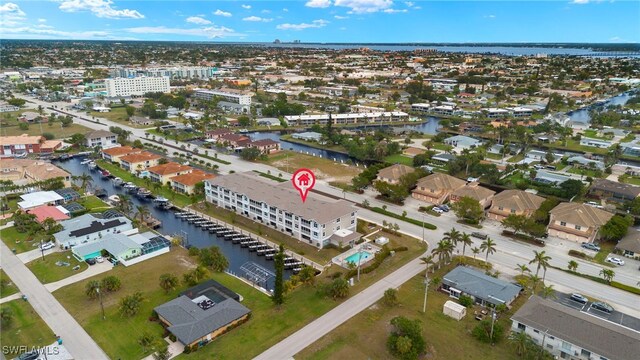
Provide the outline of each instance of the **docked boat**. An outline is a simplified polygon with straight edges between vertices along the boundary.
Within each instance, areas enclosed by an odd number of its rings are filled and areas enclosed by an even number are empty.
[[[65,161],[69,159],[71,157],[67,154],[62,154],[59,159],[59,161]]]
[[[145,188],[139,188],[136,194],[138,198],[146,198],[150,196],[151,195],[151,191]]]
[[[118,187],[122,186],[124,182],[121,178],[117,177],[116,176],[113,180],[113,182],[114,186]]]
[[[97,188],[96,190],[95,188],[94,194],[95,196],[100,198],[109,196],[106,190],[101,188]]]
[[[245,134],[249,132],[249,130],[247,129],[241,129],[240,128],[239,133]]]
[[[91,162],[93,161],[90,159],[84,159],[86,160],[82,160],[80,164],[83,165],[87,165]]]
[[[101,176],[104,178],[108,178],[110,176],[110,172],[107,170],[102,170],[101,172]]]
[[[96,169],[97,165],[94,161],[92,161],[88,163],[88,165],[89,169],[93,170]]]
[[[132,192],[136,191],[139,188],[136,185],[131,182],[128,182],[123,186],[126,191],[131,193]]]
[[[165,209],[169,209],[173,206],[172,205],[169,201],[169,200],[163,197],[158,197],[154,199],[154,203],[158,208]]]

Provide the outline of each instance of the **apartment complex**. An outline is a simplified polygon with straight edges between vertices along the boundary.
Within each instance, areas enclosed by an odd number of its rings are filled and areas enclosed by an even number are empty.
[[[613,214],[608,212],[585,204],[577,203],[561,203],[550,211],[550,219],[548,227],[548,231],[549,235],[558,237],[564,239],[579,242],[592,242],[595,238],[600,228],[610,220]]]
[[[92,148],[97,146],[98,147],[105,149],[112,147],[116,147],[121,145],[117,141],[117,135],[109,131],[103,130],[95,130],[85,135],[86,142],[85,145]]]
[[[357,209],[350,203],[343,200],[334,200],[310,192],[305,202],[301,202],[300,195],[286,182],[277,184],[263,179],[253,172],[230,174],[205,181],[206,201],[230,210],[252,219],[266,224],[301,241],[317,247],[322,248],[332,243],[336,245],[345,245],[354,243],[360,236],[356,231]]]
[[[62,146],[61,141],[55,140],[47,140],[42,136],[31,136],[25,134],[18,136],[0,136],[0,155],[20,155],[30,153],[51,153]]]
[[[209,101],[215,97],[220,98],[220,100],[241,105],[251,106],[251,95],[243,92],[235,91],[228,89],[214,90],[196,89],[193,96],[197,99]]]
[[[194,66],[175,66],[173,67],[134,68],[116,68],[111,71],[111,75],[114,77],[138,77],[142,76],[155,77],[167,77],[171,79],[189,79],[193,78],[198,79],[207,79],[216,75],[219,73],[216,67]]]
[[[118,97],[141,96],[150,92],[157,92],[168,93],[170,90],[170,81],[168,77],[150,77],[142,76],[144,77],[122,78],[115,78],[105,79],[106,92],[108,97]]]
[[[66,187],[71,185],[71,175],[64,170],[50,163],[39,160],[19,159],[3,159],[0,162],[0,180],[11,181],[17,184],[23,184],[61,178]]]
[[[357,113],[333,114],[307,115],[289,115],[284,117],[287,124],[295,126],[302,126],[318,124],[325,125],[331,118],[332,124],[346,124],[369,123],[397,122],[410,120],[408,114],[403,112],[396,111],[392,112],[379,112]]]

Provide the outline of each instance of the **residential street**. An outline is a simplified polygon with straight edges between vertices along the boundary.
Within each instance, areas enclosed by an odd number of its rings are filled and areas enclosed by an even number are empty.
[[[35,310],[56,335],[61,337],[65,346],[73,356],[74,359],[85,359],[90,360],[109,359],[93,339],[88,334],[28,269],[17,256],[16,257],[4,243],[0,241],[0,258],[3,269],[23,294],[27,296],[28,300]],[[29,347],[33,344],[23,344]]]

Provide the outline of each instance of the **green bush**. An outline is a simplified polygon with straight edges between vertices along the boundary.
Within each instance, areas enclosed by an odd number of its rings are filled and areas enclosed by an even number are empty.
[[[584,259],[589,259],[589,256],[588,256],[583,252],[576,250],[572,250],[574,249],[570,250],[569,250],[568,254],[571,256],[572,256]]]
[[[55,135],[51,133],[47,132],[46,132],[41,135],[47,140],[53,140],[55,137]]]
[[[402,217],[402,216],[386,210],[379,207],[372,207],[371,210],[378,213],[398,219],[419,226],[423,226],[427,229],[434,230],[438,228],[434,225],[426,222],[418,221],[418,220],[406,217]]]
[[[494,343],[498,342],[501,338],[503,333],[503,327],[498,323],[494,321],[493,332],[493,337],[491,337],[491,320],[482,320],[472,331],[472,335],[482,342],[489,343]]]
[[[474,302],[472,298],[469,296],[465,295],[461,295],[458,300],[460,304],[468,308],[472,306]]]

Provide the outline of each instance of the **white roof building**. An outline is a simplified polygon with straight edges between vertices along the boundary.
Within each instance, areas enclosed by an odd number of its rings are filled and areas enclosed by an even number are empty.
[[[20,196],[22,201],[18,202],[19,207],[24,210],[47,204],[53,204],[58,205],[64,201],[63,197],[54,191],[41,191],[25,194]]]

